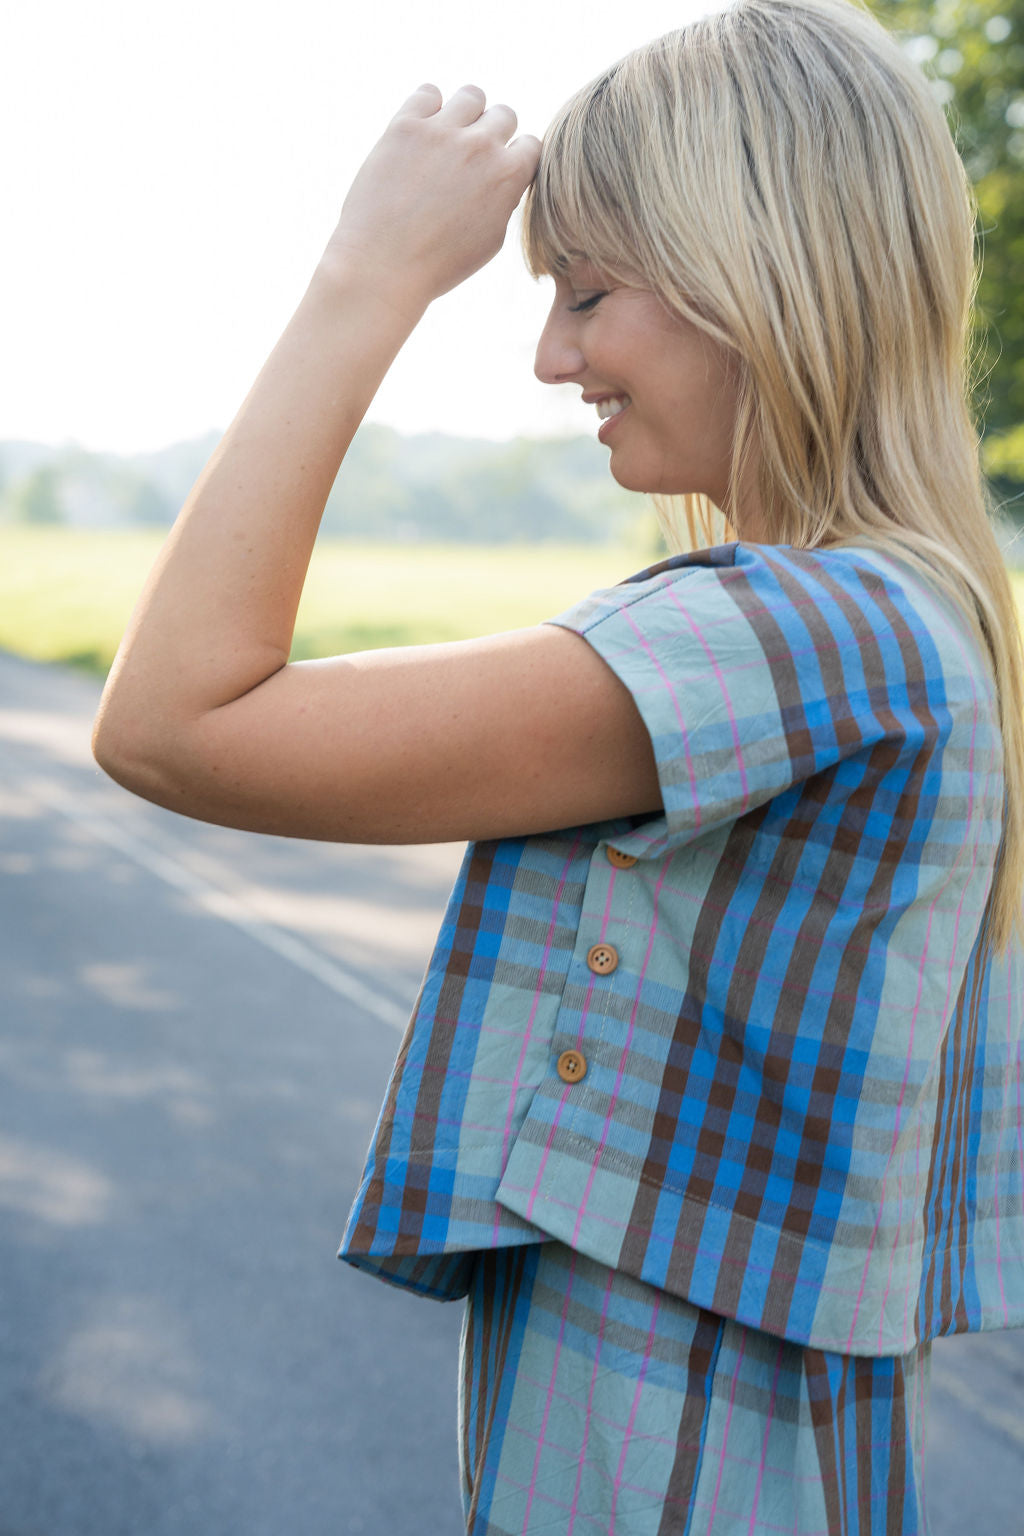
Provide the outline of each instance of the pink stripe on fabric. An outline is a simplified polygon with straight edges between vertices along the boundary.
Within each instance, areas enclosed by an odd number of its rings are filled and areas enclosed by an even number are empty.
[[[699,1440],[683,1442],[676,1436],[663,1436],[647,1432],[639,1437],[646,1444],[666,1446],[677,1450],[681,1445],[699,1446]],[[595,1411],[591,1416],[592,1420],[617,1434],[623,1434],[626,1427],[619,1420]],[[543,1391],[548,1385],[524,1370],[517,1374],[517,1380]],[[555,1389],[553,1397],[573,1407],[578,1407],[579,1400],[576,1395]],[[820,1480],[817,1473],[793,1473],[788,1475],[796,1482],[816,1483]],[[536,1441],[537,1435],[523,1426],[509,1424],[508,1431]],[[733,1456],[729,1459],[736,1465],[748,1467],[753,1471],[758,1467],[758,1461]],[[612,1475],[599,1463],[594,1463],[594,1473],[609,1482],[613,1481]],[[548,1437],[545,1444],[568,1455],[576,1455],[576,1450],[557,1445]],[[890,1438],[869,1442],[872,1450],[890,1446]],[[625,1482],[621,1484],[623,1490],[646,1491],[638,1485]],[[687,1502],[673,1498],[672,1502]],[[520,1486],[525,1490],[526,1484]]]
[[[671,587],[668,594],[671,600],[690,627],[695,637],[703,650],[718,684],[725,704],[732,735],[743,794],[741,815],[749,806],[749,789],[744,757],[735,713],[722,669],[719,665],[714,651],[707,642],[701,629],[679,601],[675,592]]]
[[[656,1292],[651,1307],[651,1319],[646,1346],[635,1390],[614,1480],[609,1515],[608,1536],[615,1536],[615,1516],[618,1499],[623,1486],[623,1476],[626,1457],[632,1436],[646,1374],[653,1352],[653,1345],[661,1302],[661,1292]]]
[[[570,1096],[574,1085],[567,1084],[556,1107],[540,1160],[532,1189],[528,1198],[527,1219],[532,1219],[532,1213],[535,1202],[539,1195],[540,1188],[553,1141],[560,1124],[562,1111]],[[577,1045],[582,1047],[585,1027],[597,978],[591,973],[581,1014],[577,1037]],[[612,869],[609,881],[600,931],[597,942],[605,942],[610,915],[616,872]]]
[[[587,1182],[579,1210],[570,1246],[575,1248],[599,1166],[610,1131],[615,1107],[617,1103],[631,1050],[643,986],[653,950],[658,926],[658,911],[661,888],[666,876],[669,862],[666,858],[655,886],[652,901],[652,913],[647,946],[639,972],[635,999],[631,1013],[626,1040],[623,1047],[613,1089],[611,1093],[600,1140],[592,1159]]]
[[[699,798],[696,792],[696,779],[689,747],[688,737],[682,713],[674,686],[655,655],[649,643],[636,624],[628,608],[623,610],[623,616],[635,633],[648,659],[660,677],[671,698],[682,738],[688,778],[690,783],[693,802],[694,829],[699,830],[701,823],[701,810]]]
[[[538,1502],[550,1505],[561,1511],[568,1511],[568,1505],[563,1501],[558,1499],[538,1488],[536,1492],[536,1498]],[[520,1492],[528,1492],[528,1485],[520,1482],[505,1472],[499,1471],[497,1475],[497,1480]]]
[[[545,1437],[555,1390],[555,1383],[570,1305],[576,1262],[576,1253],[571,1253],[565,1295],[552,1366],[551,1378],[548,1385],[545,1406],[527,1498],[522,1530],[524,1534],[528,1532],[531,1508],[535,1496],[541,1456],[545,1443]]]
[[[784,1342],[779,1345],[779,1352],[775,1364],[775,1374],[772,1378],[772,1394],[768,1404],[768,1415],[764,1427],[764,1438],[761,1443],[761,1458],[757,1470],[757,1481],[754,1487],[754,1502],[750,1512],[750,1524],[747,1529],[747,1536],[753,1536],[757,1523],[757,1507],[761,1500],[761,1485],[764,1481],[764,1471],[768,1458],[768,1436],[772,1426],[772,1421],[775,1417],[775,1400],[779,1387],[779,1377],[782,1371],[782,1361],[786,1351],[786,1346]]]
[[[666,1496],[663,1488],[651,1488],[641,1484],[622,1483],[623,1491],[640,1494],[653,1500],[662,1500],[665,1504],[684,1505],[686,1501],[673,1496]],[[506,1432],[535,1442],[536,1437],[521,1425],[508,1424]],[[559,1445],[549,1439],[545,1444],[569,1460],[577,1453],[571,1447]],[[528,1485],[520,1483],[504,1472],[498,1472],[499,1479],[522,1492],[526,1492]],[[570,1508],[564,1502],[542,1492],[538,1492],[537,1498],[553,1504],[557,1508],[564,1510]],[[612,1474],[598,1463],[593,1469],[594,1473],[610,1485],[613,1481]],[[598,1524],[594,1516],[584,1514],[579,1517],[582,1522],[591,1525]],[[676,1446],[676,1441],[665,1441],[668,1445]],[[575,1403],[579,1404],[576,1399],[571,1399]],[[644,1436],[645,1441],[650,1437]]]
[[[571,846],[563,866],[556,892],[544,948],[537,976],[535,989],[510,1092],[503,1136],[501,1166],[503,1171],[507,1163],[512,1122],[526,1054],[531,1040],[557,925],[559,910],[568,874],[582,839],[578,833]],[[496,1238],[500,1228],[501,1214],[496,1211],[494,1222],[494,1233]]]
[[[734,1368],[730,1395],[719,1458],[719,1466],[715,1489],[710,1508],[710,1516],[707,1536],[712,1536],[720,1495],[725,1463],[727,1456],[727,1447],[735,1399],[746,1342],[746,1334],[745,1329],[742,1334]]]
[[[578,1457],[577,1474],[572,1497],[570,1517],[566,1536],[572,1536],[577,1516],[579,1497],[588,1444],[594,1396],[599,1370],[599,1362],[610,1300],[616,1276],[614,1270],[609,1270],[605,1289],[599,1330],[595,1349],[592,1375],[588,1393],[582,1439]]]
[[[824,1527],[796,1527],[790,1524],[784,1525],[763,1519],[758,1530],[768,1533],[779,1533],[779,1536],[835,1536],[835,1531]],[[724,1518],[738,1522],[746,1518],[746,1511],[729,1509],[723,1506],[719,1512]],[[707,1509],[709,1506],[707,1500],[699,1500],[696,1507]]]

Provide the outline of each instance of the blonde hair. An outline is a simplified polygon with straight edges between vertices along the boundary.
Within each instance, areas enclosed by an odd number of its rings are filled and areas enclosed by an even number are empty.
[[[662,500],[658,510],[671,546],[680,547],[684,522],[692,542],[734,536],[726,517],[746,469],[756,469],[764,541],[802,548],[869,542],[911,562],[956,604],[991,658],[1000,705],[1005,767],[1004,834],[988,913],[991,942],[1003,949],[1020,923],[1024,836],[1024,669],[1016,606],[992,526],[967,395],[971,311],[975,286],[973,198],[945,120],[923,76],[864,8],[850,0],[736,0],[730,7],[634,51],[571,99],[550,127],[524,217],[524,245],[531,270],[556,274],[581,257],[612,278],[639,283],[735,353],[739,374],[737,423],[725,517],[701,495]]]

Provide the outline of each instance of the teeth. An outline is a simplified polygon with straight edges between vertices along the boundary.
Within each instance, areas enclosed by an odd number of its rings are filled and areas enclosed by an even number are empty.
[[[597,414],[601,420],[606,420],[627,407],[631,402],[628,396],[612,397],[596,402]]]

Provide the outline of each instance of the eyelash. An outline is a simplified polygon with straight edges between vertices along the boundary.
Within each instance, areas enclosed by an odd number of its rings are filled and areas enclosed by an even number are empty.
[[[586,299],[576,304],[568,306],[571,313],[579,313],[588,311],[595,308],[602,298],[606,296],[606,291],[601,291]]]

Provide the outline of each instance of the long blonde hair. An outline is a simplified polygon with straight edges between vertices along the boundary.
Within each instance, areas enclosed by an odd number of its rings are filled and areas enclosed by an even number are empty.
[[[975,285],[973,197],[944,118],[923,76],[864,8],[851,0],[735,0],[729,8],[660,38],[626,57],[570,100],[550,127],[524,216],[524,246],[533,272],[556,273],[581,256],[607,275],[647,286],[674,313],[700,327],[735,353],[741,379],[730,487],[738,487],[754,446],[764,541],[806,548],[869,542],[909,560],[956,603],[991,658],[1000,703],[1006,787],[1002,846],[989,911],[991,941],[1004,948],[1020,923],[1024,838],[1024,671],[1016,606],[991,522],[968,399],[970,320]],[[707,543],[732,531],[706,497],[688,496],[658,506],[671,546],[682,543],[682,524]]]

